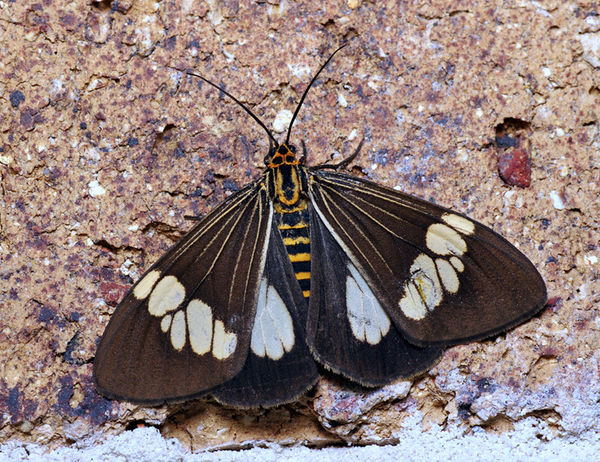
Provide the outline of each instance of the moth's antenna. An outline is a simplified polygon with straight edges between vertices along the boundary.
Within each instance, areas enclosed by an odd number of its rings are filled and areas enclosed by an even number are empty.
[[[347,45],[343,43],[339,48],[335,50],[314,76],[307,87],[302,96],[298,104],[290,122],[285,143],[287,145],[289,145],[289,139],[291,134],[291,130],[294,122],[300,109],[307,94],[309,90],[321,72],[327,65],[338,51],[339,51]]]
[[[204,77],[198,74],[196,74],[188,70],[186,73],[191,76],[199,78],[205,82],[212,86],[230,98],[248,113],[267,133],[270,139],[277,145],[279,144],[273,135],[263,122],[248,108],[235,97],[223,89]]]

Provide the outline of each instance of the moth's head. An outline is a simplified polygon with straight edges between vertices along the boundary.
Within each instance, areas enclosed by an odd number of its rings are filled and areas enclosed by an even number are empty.
[[[281,165],[298,165],[302,162],[296,156],[296,149],[293,145],[289,145],[285,143],[283,143],[276,146],[272,146],[268,153],[264,159],[265,165],[269,168],[274,168]]]

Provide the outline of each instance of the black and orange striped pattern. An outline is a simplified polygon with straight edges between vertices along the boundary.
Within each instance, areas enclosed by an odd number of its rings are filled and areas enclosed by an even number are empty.
[[[295,274],[301,288],[303,295],[307,301],[310,296],[311,259],[310,250],[309,217],[308,203],[303,193],[305,180],[301,168],[301,162],[296,156],[294,148],[285,144],[280,144],[274,152],[267,166],[272,172],[272,192],[275,199],[274,204],[274,219],[282,237]]]
[[[290,210],[282,208],[275,215],[276,222],[280,231],[296,276],[301,288],[303,296],[308,300],[310,296],[310,275],[311,268],[310,245],[309,222],[309,216],[307,204],[303,200],[303,204]]]

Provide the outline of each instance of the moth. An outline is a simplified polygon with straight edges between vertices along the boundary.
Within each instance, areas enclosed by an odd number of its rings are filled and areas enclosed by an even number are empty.
[[[279,143],[267,127],[240,101],[203,77],[199,77],[234,100],[268,133],[270,144],[262,176],[232,195],[203,218],[143,275],[116,308],[100,342],[94,362],[95,387],[106,397],[147,404],[181,401],[209,394],[222,403],[240,408],[265,407],[294,401],[312,387],[323,368],[366,387],[379,387],[397,379],[414,377],[434,365],[446,347],[494,336],[529,319],[546,304],[545,283],[532,263],[517,249],[494,231],[462,214],[340,171],[358,155],[362,142],[352,156],[337,164],[305,166],[306,146],[302,158],[290,142],[291,129],[310,87],[340,48],[320,67],[301,97],[289,125],[285,142]]]

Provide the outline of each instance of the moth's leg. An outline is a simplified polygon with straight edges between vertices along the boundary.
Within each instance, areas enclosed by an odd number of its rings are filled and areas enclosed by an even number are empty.
[[[312,167],[313,170],[328,169],[332,169],[336,170],[346,168],[358,155],[361,149],[364,142],[364,138],[362,138],[358,146],[352,155],[335,164],[331,164],[327,163]]]
[[[306,145],[304,140],[301,140],[302,148],[302,156],[300,159],[301,166],[302,165],[304,165],[306,161],[307,155],[307,150]]]

